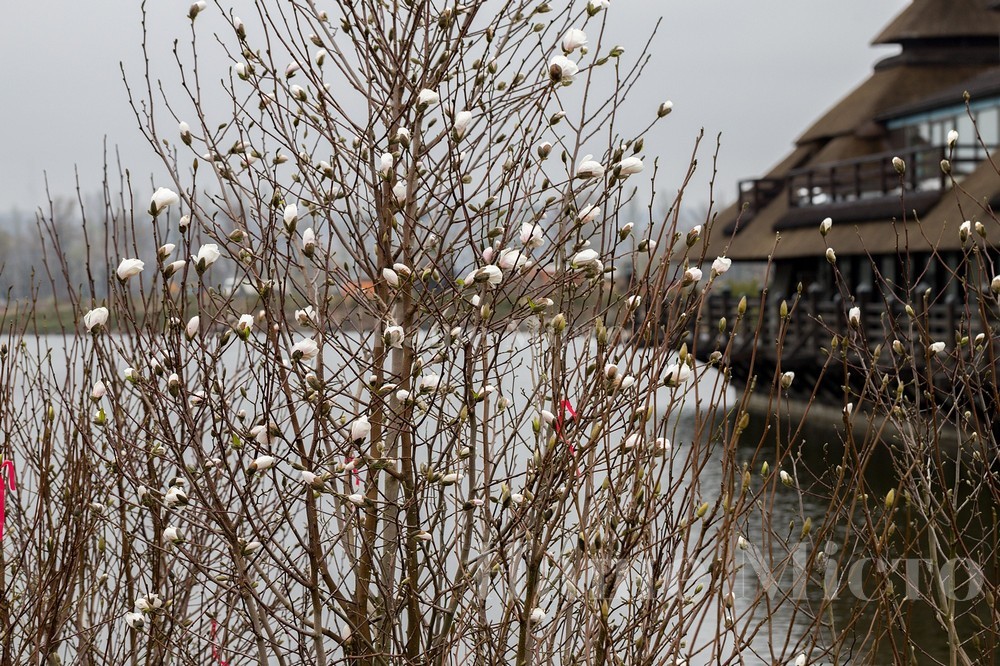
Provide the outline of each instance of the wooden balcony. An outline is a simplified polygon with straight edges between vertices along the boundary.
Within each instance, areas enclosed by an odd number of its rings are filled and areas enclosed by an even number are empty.
[[[951,184],[951,176],[959,180],[974,170],[997,147],[975,144],[959,144],[952,148],[946,145],[914,147],[793,170],[783,177],[740,181],[738,185],[740,207],[745,206],[750,217],[782,194],[787,197],[791,218],[809,217],[809,224],[815,223],[815,215],[796,214],[798,209],[855,208],[862,212],[857,219],[870,215],[878,218],[882,212],[864,212],[865,208],[878,208],[903,193],[910,193],[915,203],[935,201]],[[897,156],[907,164],[904,174],[898,173],[892,162]],[[950,161],[951,175],[942,170],[942,162],[945,158]]]

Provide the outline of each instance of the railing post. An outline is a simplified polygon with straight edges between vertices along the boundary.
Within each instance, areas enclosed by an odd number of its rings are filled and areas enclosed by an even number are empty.
[[[891,163],[887,157],[884,157],[879,160],[879,167],[881,183],[881,195],[885,196],[889,193],[887,177],[888,173],[888,169],[892,168]]]
[[[943,191],[947,186],[947,175],[943,169],[939,169],[940,179],[940,190]],[[939,162],[943,162],[947,158],[946,147],[942,145],[939,149]]]

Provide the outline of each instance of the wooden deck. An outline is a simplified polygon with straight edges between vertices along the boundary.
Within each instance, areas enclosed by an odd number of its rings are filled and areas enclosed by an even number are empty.
[[[983,315],[995,322],[1000,320],[994,303],[979,305],[958,300],[931,302],[929,298],[919,299],[912,316],[907,313],[904,302],[868,299],[862,295],[854,303],[817,292],[797,294],[786,299],[765,293],[747,296],[747,307],[743,320],[734,332],[740,297],[722,292],[707,299],[694,333],[694,355],[705,362],[716,352],[722,353],[724,362],[733,379],[744,385],[755,379],[758,390],[769,391],[782,371],[795,371],[794,392],[809,396],[815,388],[816,395],[843,400],[845,390],[856,393],[860,390],[866,374],[858,354],[843,354],[839,344],[834,350],[834,336],[861,335],[870,350],[881,344],[880,370],[899,372],[900,368],[893,365],[892,343],[900,338],[892,331],[905,331],[904,339],[900,340],[910,352],[922,358],[926,343],[944,342],[948,351],[954,350],[957,339],[967,335],[970,341],[987,328],[983,326]],[[849,325],[848,314],[852,306],[861,309],[861,319],[856,329]],[[727,321],[726,331],[720,332],[719,321],[724,316]],[[782,318],[782,301],[786,305],[787,315]],[[902,368],[904,374],[912,374],[912,368]]]

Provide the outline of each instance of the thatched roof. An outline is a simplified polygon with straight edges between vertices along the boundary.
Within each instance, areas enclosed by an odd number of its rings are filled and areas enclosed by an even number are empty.
[[[981,37],[996,38],[1000,33],[1000,15],[990,12],[993,0],[914,0],[912,4],[894,20],[873,40],[873,44],[897,44],[905,41],[962,37]]]
[[[799,137],[798,144],[827,139],[841,135],[862,132],[875,119],[891,109],[914,103],[954,87],[959,82],[969,79],[985,70],[984,66],[972,65],[958,66],[939,65],[920,67],[897,67],[875,71],[868,79],[832,108]],[[960,96],[955,102],[961,102]]]
[[[811,212],[814,218],[809,225],[779,231],[774,229],[790,211],[787,199],[781,196],[751,221],[736,239],[718,234],[712,239],[708,254],[713,257],[722,253],[735,260],[761,260],[771,255],[776,259],[824,255],[827,246],[833,247],[839,255],[894,253],[905,248],[913,252],[961,249],[958,228],[964,220],[982,221],[987,230],[987,241],[994,246],[1000,245],[1000,223],[989,213],[994,206],[1000,205],[1000,175],[988,159],[963,181],[960,187],[931,197],[929,205],[918,196],[912,194],[894,203],[895,213],[874,219],[841,222],[833,214],[834,226],[825,240],[818,231],[819,223],[831,213],[822,207],[796,210],[803,212]],[[923,209],[918,216],[913,214],[913,204]],[[1000,167],[1000,153],[992,158]]]
[[[987,42],[1000,36],[1000,12],[989,11],[988,6],[1000,0],[913,0],[912,4],[877,37],[875,43],[903,43],[903,53],[879,64],[868,78],[801,135],[794,151],[765,177],[782,179],[791,169],[819,167],[894,150],[884,124],[888,119],[962,103],[966,89],[975,97],[1000,94],[999,51]],[[896,238],[891,221],[902,217],[903,207],[891,198],[792,208],[784,191],[758,209],[745,211],[737,203],[719,214],[708,252],[713,256],[725,252],[733,259],[760,260],[771,254],[779,231],[782,239],[773,256],[788,257],[823,255],[825,248],[815,227],[828,215],[835,220],[835,233],[830,239],[841,253],[896,251]],[[970,194],[962,205],[963,218],[953,193],[922,192],[908,195],[907,210],[918,214],[921,228],[936,231],[911,235],[913,249],[928,249],[931,239],[957,243],[957,228],[977,202],[1000,202],[1000,178],[986,163],[960,183]]]

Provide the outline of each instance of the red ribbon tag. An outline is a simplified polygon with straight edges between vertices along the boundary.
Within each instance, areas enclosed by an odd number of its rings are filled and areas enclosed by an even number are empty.
[[[219,649],[215,641],[216,640],[217,626],[217,621],[213,618],[211,621],[211,633],[212,655],[215,661],[222,666],[229,666],[228,662],[222,659]]]
[[[360,475],[359,471],[354,467],[351,471],[352,477],[353,475],[355,486],[360,485]],[[345,460],[345,465],[348,465],[356,459],[353,457],[346,457]]]
[[[563,433],[563,426],[565,417],[568,411],[571,419],[576,419],[577,415],[570,402],[568,399],[563,399],[561,402],[560,412],[556,422],[555,428],[557,433],[563,441],[569,448],[571,455],[575,455],[575,448],[565,437]]]
[[[0,540],[2,540],[4,534],[5,508],[6,493],[8,486],[11,491],[16,491],[17,487],[16,482],[16,476],[14,463],[11,459],[0,464]],[[7,474],[6,479],[1,476],[5,470]]]

